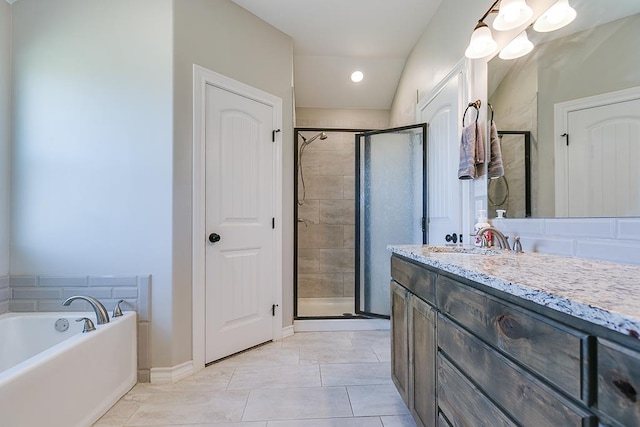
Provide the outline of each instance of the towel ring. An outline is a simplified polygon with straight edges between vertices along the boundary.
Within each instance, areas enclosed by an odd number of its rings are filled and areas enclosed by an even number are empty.
[[[465,124],[465,120],[467,112],[471,107],[475,108],[476,112],[476,116],[475,121],[477,123],[479,116],[479,111],[481,104],[481,100],[477,100],[474,102],[469,103],[464,112],[462,121],[462,125],[464,128]]]

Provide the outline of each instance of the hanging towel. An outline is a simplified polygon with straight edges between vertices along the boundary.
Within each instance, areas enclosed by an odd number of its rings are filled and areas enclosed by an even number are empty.
[[[459,165],[458,178],[462,180],[475,179],[477,175],[478,166],[484,164],[485,160],[485,147],[483,134],[477,121],[472,123],[463,128],[460,147],[460,161]]]
[[[491,121],[490,130],[490,150],[491,154],[489,163],[488,168],[488,178],[498,178],[504,176],[504,170],[502,158],[500,140],[498,136],[497,127],[494,121]]]

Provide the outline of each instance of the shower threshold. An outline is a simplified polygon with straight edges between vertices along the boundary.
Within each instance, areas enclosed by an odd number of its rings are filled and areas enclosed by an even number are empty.
[[[354,301],[354,297],[326,297],[324,298],[298,298],[298,317],[328,317],[341,316],[350,317],[355,315],[354,310],[355,303]]]

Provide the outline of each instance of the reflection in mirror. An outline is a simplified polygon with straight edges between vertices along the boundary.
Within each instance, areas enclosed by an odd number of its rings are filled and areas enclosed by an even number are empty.
[[[498,136],[501,149],[502,161],[504,168],[504,175],[498,178],[489,179],[487,195],[488,201],[488,218],[494,218],[498,216],[497,212],[502,209],[504,217],[511,218],[531,217],[531,193],[530,170],[530,153],[531,135],[529,131],[499,131]]]
[[[640,103],[630,104],[630,110],[624,113],[625,124],[620,124],[620,117],[601,123],[595,118],[581,131],[572,130],[569,139],[571,149],[567,148],[567,138],[562,136],[569,127],[572,113],[597,107],[592,101],[596,95],[602,97],[607,105],[621,101],[613,99],[623,90],[640,99],[640,89],[635,93],[632,88],[640,88],[640,52],[635,45],[640,39],[640,0],[569,0],[578,13],[576,19],[566,27],[549,33],[538,33],[530,27],[527,32],[535,47],[530,54],[515,60],[502,60],[496,56],[489,62],[488,100],[493,105],[498,131],[531,132],[531,217],[581,216],[640,216],[640,122]],[[565,109],[564,117],[553,112],[568,103],[582,106]],[[613,144],[610,137],[601,135],[622,135],[625,131],[628,136]],[[510,218],[526,216],[526,211],[511,210]],[[518,191],[509,181],[510,199]],[[570,185],[581,187],[579,195]],[[571,207],[575,204],[581,204],[580,209]],[[616,206],[626,201],[627,206]]]

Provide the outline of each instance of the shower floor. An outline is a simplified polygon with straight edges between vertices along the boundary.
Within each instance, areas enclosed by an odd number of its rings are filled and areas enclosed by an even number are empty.
[[[354,306],[355,302],[353,297],[335,297],[331,298],[298,298],[298,317],[340,316],[342,316],[346,313],[354,314]]]

